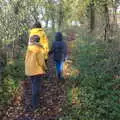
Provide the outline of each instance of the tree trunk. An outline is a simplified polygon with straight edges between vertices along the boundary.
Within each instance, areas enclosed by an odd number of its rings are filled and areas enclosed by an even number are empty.
[[[62,17],[62,12],[59,13],[58,26],[58,31],[61,31],[62,29],[63,18]]]
[[[52,20],[52,30],[54,34],[55,31],[55,20],[53,15]]]
[[[58,23],[58,31],[62,31],[63,23],[64,14],[63,9],[63,1],[61,1],[59,5],[59,10]]]
[[[114,1],[112,0],[113,12],[113,31],[116,32],[117,30],[117,4],[116,0]]]
[[[95,9],[94,0],[92,0],[90,4],[90,31],[92,32],[94,30],[95,26]]]
[[[49,20],[48,17],[45,21],[45,28],[48,28],[48,24]]]
[[[105,21],[105,25],[104,32],[105,30],[104,39],[105,41],[110,39],[109,38],[110,33],[109,35],[110,31],[110,27],[109,16],[109,12],[108,7],[106,2],[104,5],[104,15]]]
[[[12,47],[12,59],[14,59],[15,53],[15,40],[13,40]]]

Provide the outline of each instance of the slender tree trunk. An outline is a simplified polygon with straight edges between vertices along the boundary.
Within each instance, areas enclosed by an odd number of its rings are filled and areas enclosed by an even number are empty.
[[[110,25],[109,16],[109,12],[107,3],[105,3],[104,6],[104,13],[105,21],[105,25],[104,32],[105,30],[104,39],[105,41],[110,39],[109,38],[110,33],[109,35],[110,31]]]
[[[92,0],[90,4],[90,31],[92,32],[94,30],[95,26],[95,9],[94,0]]]
[[[64,10],[63,5],[63,1],[61,1],[59,5],[59,10],[58,23],[58,31],[62,31],[63,24],[64,14],[63,8]]]
[[[53,15],[52,17],[52,28],[53,34],[55,31],[55,20]]]
[[[63,19],[62,12],[59,13],[59,14],[58,27],[58,31],[61,31],[62,29]]]
[[[48,23],[49,21],[48,16],[45,22],[45,28],[48,28]]]
[[[113,31],[117,31],[117,6],[116,3],[117,5],[116,0],[114,1],[115,0],[112,0],[113,12]]]
[[[14,60],[15,52],[15,40],[13,40],[12,47],[12,57]]]
[[[2,36],[1,38],[0,36],[0,48],[4,47],[3,46]]]

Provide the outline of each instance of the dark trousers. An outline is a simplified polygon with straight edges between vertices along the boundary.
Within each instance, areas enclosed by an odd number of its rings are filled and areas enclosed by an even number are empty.
[[[30,76],[29,79],[31,80],[32,86],[32,104],[33,108],[37,108],[40,102],[40,84],[43,77],[41,76],[43,75],[36,75],[34,76]]]

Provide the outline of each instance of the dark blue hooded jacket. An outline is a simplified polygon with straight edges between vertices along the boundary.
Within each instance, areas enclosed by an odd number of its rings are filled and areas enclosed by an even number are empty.
[[[66,44],[63,40],[63,36],[62,36],[61,32],[57,32],[55,36],[55,40],[52,45],[52,49],[51,49],[50,53],[53,53],[53,56],[55,61],[61,61],[65,60],[65,59],[67,56],[67,45]]]

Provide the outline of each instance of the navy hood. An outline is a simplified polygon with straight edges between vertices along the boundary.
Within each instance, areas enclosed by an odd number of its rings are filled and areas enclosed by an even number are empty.
[[[63,37],[61,32],[57,32],[55,36],[55,40],[58,41],[62,41],[63,39]]]

